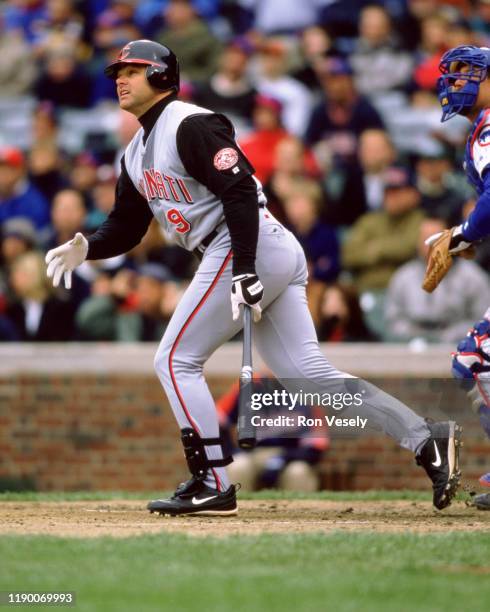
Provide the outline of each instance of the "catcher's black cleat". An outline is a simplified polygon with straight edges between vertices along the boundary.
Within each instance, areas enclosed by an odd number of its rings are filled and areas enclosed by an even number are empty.
[[[163,515],[177,516],[178,515],[195,515],[228,516],[237,514],[236,488],[233,484],[225,492],[220,492],[203,484],[203,482],[194,478],[192,478],[179,486],[172,497],[168,499],[164,499],[154,500],[148,503],[147,507],[150,513],[157,512]]]
[[[459,450],[461,443],[462,428],[453,421],[435,423],[428,423],[431,435],[416,458],[416,462],[424,468],[433,483],[433,503],[436,508],[441,510],[449,506],[456,493],[460,483],[461,475],[459,468]]]
[[[477,508],[477,509],[490,511],[490,493],[485,493],[477,495],[473,498],[471,505]]]

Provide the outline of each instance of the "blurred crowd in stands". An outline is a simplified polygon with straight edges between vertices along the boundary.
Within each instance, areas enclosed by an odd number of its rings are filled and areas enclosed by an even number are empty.
[[[154,221],[140,246],[126,255],[98,262],[85,262],[75,273],[73,290],[53,289],[45,274],[44,253],[79,232],[92,233],[112,208],[120,157],[139,125],[134,117],[118,108],[114,85],[102,71],[129,39],[150,38],[168,45],[180,59],[182,77],[181,98],[228,115],[236,127],[237,139],[263,183],[271,211],[299,238],[310,264],[309,303],[321,341],[453,341],[459,339],[490,303],[488,243],[479,247],[476,261],[458,260],[434,295],[425,294],[420,287],[426,258],[425,236],[463,220],[475,203],[460,166],[469,122],[458,117],[442,125],[435,88],[439,58],[447,48],[462,44],[490,45],[490,0],[387,0],[383,2],[356,0],[5,0],[0,3],[0,341],[158,341],[197,265],[192,255],[169,243]]]

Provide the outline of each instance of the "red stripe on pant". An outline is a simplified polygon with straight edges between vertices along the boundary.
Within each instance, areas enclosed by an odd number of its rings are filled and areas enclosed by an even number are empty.
[[[172,362],[174,354],[181,339],[185,331],[196,315],[203,306],[222,275],[232,256],[232,251],[230,250],[213,281],[197,305],[187,319],[176,338],[169,355],[169,369],[174,389],[184,412],[192,428],[196,430],[202,436],[201,432],[192,418],[187,408],[184,400],[179,390],[173,370],[173,366]],[[218,491],[221,491],[221,484],[218,476],[214,469],[210,468],[215,479]]]

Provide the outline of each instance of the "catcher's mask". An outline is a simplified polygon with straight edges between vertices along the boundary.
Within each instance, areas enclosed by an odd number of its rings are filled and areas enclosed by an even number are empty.
[[[442,108],[441,122],[445,122],[457,114],[466,115],[474,105],[478,95],[480,83],[487,78],[487,71],[490,64],[490,49],[485,47],[465,46],[460,46],[446,52],[442,57],[438,68],[443,75],[437,80],[437,88],[438,98]],[[455,89],[455,81],[466,81],[462,88]]]
[[[180,84],[179,73],[179,64],[176,56],[169,48],[156,42],[142,39],[130,42],[122,48],[115,61],[106,67],[104,71],[105,75],[116,81],[119,70],[123,65],[130,64],[146,65],[146,78],[149,84],[155,88],[163,91],[171,89],[178,93]]]

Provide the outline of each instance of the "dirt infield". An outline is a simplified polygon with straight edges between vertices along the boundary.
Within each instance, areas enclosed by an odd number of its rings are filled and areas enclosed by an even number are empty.
[[[146,502],[113,500],[105,502],[96,501],[58,502],[1,502],[0,507],[0,534],[37,534],[74,537],[92,537],[107,536],[122,537],[147,534],[166,533],[181,533],[196,536],[225,536],[234,534],[287,533],[329,532],[338,530],[399,533],[408,531],[415,533],[488,530],[490,523],[490,513],[470,508],[459,502],[442,512],[435,511],[429,502],[416,501],[362,501],[350,502],[310,500],[280,501],[264,500],[240,501],[238,516],[232,517],[164,517],[154,514],[150,515],[145,508]]]

